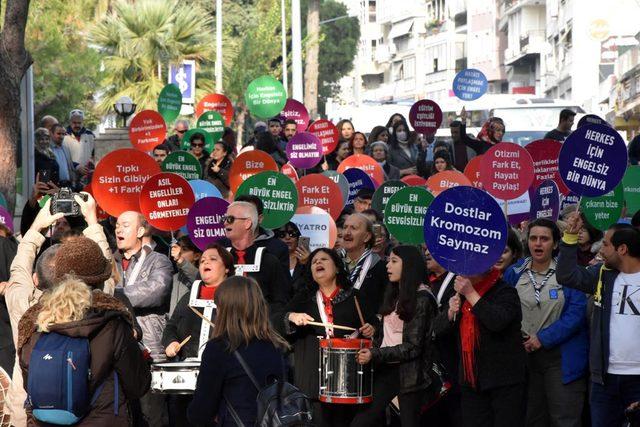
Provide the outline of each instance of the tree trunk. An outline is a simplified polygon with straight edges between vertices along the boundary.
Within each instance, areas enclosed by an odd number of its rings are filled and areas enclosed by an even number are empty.
[[[0,160],[0,192],[6,196],[10,212],[14,212],[16,196],[16,155],[20,132],[20,116],[21,112],[20,99],[20,86],[22,77],[32,62],[30,56],[26,50],[24,43],[29,4],[30,0],[7,0],[3,27],[0,33],[0,44],[3,48],[0,52],[0,101]]]
[[[320,0],[309,0],[308,4],[307,23],[307,41],[306,48],[305,71],[304,79],[305,80],[304,103],[309,113],[310,118],[316,119],[318,110],[318,92],[319,46],[320,24]]]
[[[236,139],[237,151],[239,152],[243,145],[244,141],[243,142],[245,124],[246,120],[247,110],[246,106],[242,106],[236,118],[236,123],[237,127],[236,134]]]

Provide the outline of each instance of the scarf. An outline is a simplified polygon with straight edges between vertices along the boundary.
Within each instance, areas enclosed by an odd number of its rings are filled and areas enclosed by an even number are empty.
[[[367,258],[371,253],[373,251],[370,249],[366,249],[364,253],[362,254],[349,274],[349,278],[351,282],[351,283],[355,283],[357,280]]]
[[[463,377],[465,382],[475,389],[477,380],[475,360],[475,353],[480,341],[479,326],[478,322],[475,316],[471,311],[472,307],[468,301],[464,301],[462,308],[462,316],[460,326],[460,335],[462,352]],[[478,283],[474,285],[474,289],[482,297],[486,292],[492,288],[499,278],[501,273],[500,270],[493,269]]]
[[[48,140],[40,140],[36,138],[35,146],[35,150],[46,157],[50,159],[55,159],[55,155],[52,150],[50,145],[50,141]]]
[[[493,124],[502,124],[502,122],[495,118],[491,118],[484,123],[480,131],[477,136],[478,139],[493,145],[497,143],[502,142],[495,139],[494,133]]]

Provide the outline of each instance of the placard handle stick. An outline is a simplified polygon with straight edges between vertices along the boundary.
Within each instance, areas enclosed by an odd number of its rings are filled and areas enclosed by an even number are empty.
[[[505,219],[506,217],[508,221],[508,200],[504,200],[504,211]]]
[[[354,296],[354,300],[357,312],[362,325],[363,326],[365,325],[365,321],[362,313],[360,305],[356,296]]]

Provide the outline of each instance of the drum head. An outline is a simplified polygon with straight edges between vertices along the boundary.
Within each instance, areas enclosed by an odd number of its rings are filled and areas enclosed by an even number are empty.
[[[319,340],[321,348],[351,349],[358,350],[364,348],[372,348],[372,341],[368,339],[359,339],[337,338],[332,338],[328,339],[324,338]]]

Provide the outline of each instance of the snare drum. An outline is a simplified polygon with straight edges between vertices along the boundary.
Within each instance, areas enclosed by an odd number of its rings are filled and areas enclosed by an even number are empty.
[[[175,394],[193,394],[195,390],[200,366],[200,362],[192,362],[187,361],[183,362],[163,363],[152,364],[151,368],[151,389],[152,393]]]
[[[356,355],[360,349],[373,347],[371,340],[363,339],[334,339],[320,339],[319,378],[319,400],[328,403],[355,404],[368,403],[372,401],[372,383],[373,371],[371,364],[361,365],[356,362]]]

